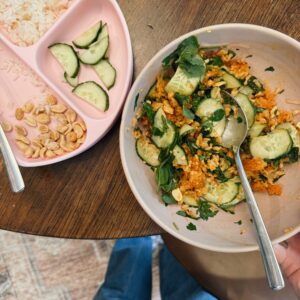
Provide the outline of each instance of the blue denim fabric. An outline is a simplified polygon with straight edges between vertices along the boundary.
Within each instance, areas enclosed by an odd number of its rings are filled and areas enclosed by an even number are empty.
[[[110,259],[104,282],[95,296],[94,300],[151,300],[152,278],[152,241],[151,237],[144,237],[142,238],[120,239],[116,243],[113,249]],[[215,300],[216,298],[201,288],[197,282],[177,261],[165,246],[164,246],[160,253],[160,287],[162,300]]]

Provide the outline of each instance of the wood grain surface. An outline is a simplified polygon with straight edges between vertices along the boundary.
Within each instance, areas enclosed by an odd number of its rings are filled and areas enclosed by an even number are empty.
[[[161,229],[149,219],[140,207],[130,190],[123,172],[120,159],[118,138],[120,121],[118,120],[107,136],[91,149],[84,153],[67,161],[54,165],[40,168],[22,169],[27,188],[24,193],[17,195],[11,193],[4,170],[0,167],[0,228],[15,231],[50,236],[76,238],[115,238],[155,234],[162,233]],[[285,33],[296,39],[300,40],[300,0],[217,0],[213,1],[185,0],[120,0],[119,3],[127,21],[132,40],[135,63],[135,78],[152,56],[160,49],[174,39],[183,34],[192,30],[212,24],[237,22],[257,24],[269,27]]]

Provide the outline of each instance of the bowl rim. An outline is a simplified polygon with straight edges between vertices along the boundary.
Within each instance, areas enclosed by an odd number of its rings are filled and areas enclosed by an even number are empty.
[[[252,24],[242,23],[226,23],[224,24],[219,24],[203,27],[189,32],[180,36],[166,45],[157,52],[143,68],[135,80],[127,96],[123,110],[119,134],[121,160],[124,172],[129,185],[135,197],[148,216],[165,231],[182,241],[193,246],[207,250],[226,253],[240,253],[254,251],[258,251],[259,249],[258,245],[246,246],[225,247],[219,246],[210,246],[201,242],[196,242],[171,228],[156,216],[153,212],[145,203],[135,187],[133,179],[131,178],[128,166],[126,162],[125,155],[124,140],[125,136],[124,133],[126,129],[125,126],[125,115],[129,109],[130,101],[134,97],[140,80],[150,67],[158,58],[162,53],[176,45],[184,39],[192,35],[196,35],[207,31],[223,29],[247,29],[256,30],[276,37],[295,47],[300,51],[300,42],[285,34],[276,30],[266,27]],[[279,236],[271,241],[274,244],[280,243],[300,232],[300,224],[292,230]]]

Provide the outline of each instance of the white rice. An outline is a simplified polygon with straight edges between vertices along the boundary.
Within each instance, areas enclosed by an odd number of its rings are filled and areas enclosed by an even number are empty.
[[[74,0],[0,0],[0,30],[10,38],[13,43],[19,46],[28,46],[33,44],[53,25],[55,21],[71,4]]]

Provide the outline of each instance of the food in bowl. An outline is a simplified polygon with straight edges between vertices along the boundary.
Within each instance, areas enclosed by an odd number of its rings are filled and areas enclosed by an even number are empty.
[[[195,36],[191,36],[181,42],[175,51],[162,60],[162,68],[140,107],[136,111],[133,134],[136,140],[136,149],[138,156],[155,172],[155,178],[162,200],[166,205],[179,204],[181,209],[177,214],[195,219],[207,219],[216,215],[219,209],[230,211],[245,199],[234,161],[232,150],[222,146],[222,135],[226,127],[227,118],[232,115],[239,119],[236,106],[220,91],[224,89],[233,95],[246,114],[249,127],[249,134],[241,149],[241,158],[253,191],[266,192],[270,195],[281,195],[282,187],[277,182],[284,174],[284,163],[295,163],[298,159],[300,142],[299,129],[293,120],[293,112],[279,109],[276,104],[276,95],[281,91],[273,91],[265,84],[251,73],[249,64],[244,60],[237,58],[235,52],[227,47],[201,48]],[[275,71],[271,66],[265,71]]]

